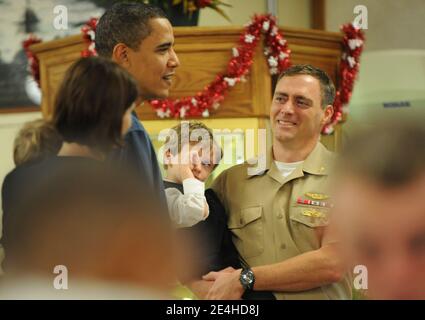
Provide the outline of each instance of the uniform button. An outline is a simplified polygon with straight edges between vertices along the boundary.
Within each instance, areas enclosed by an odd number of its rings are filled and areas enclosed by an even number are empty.
[[[283,216],[280,212],[277,216],[278,219],[282,219],[283,217]]]
[[[242,219],[241,217],[239,222],[241,226],[243,223],[243,218]]]
[[[286,245],[287,244],[283,243],[280,245],[281,249],[286,249]]]

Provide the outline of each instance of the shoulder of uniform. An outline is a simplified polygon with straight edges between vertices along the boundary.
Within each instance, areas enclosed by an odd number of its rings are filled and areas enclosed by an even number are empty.
[[[245,172],[246,172],[247,168],[248,168],[249,164],[245,162],[245,163],[235,165],[223,171],[219,176],[224,176],[228,177],[237,176]]]
[[[326,148],[325,147],[324,156],[325,156],[327,160],[331,161],[335,161],[335,160],[337,157],[337,153],[334,152],[329,150]]]
[[[336,152],[330,151],[327,149],[326,149],[324,157],[325,157],[325,162],[327,163],[327,167],[330,169],[328,173],[330,173],[332,170],[337,160],[338,156],[338,155]]]

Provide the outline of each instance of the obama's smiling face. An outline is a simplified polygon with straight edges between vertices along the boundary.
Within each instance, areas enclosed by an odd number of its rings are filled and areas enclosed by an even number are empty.
[[[172,84],[172,80],[175,74],[175,70],[180,64],[179,60],[174,50],[174,38],[172,26],[168,20],[164,18],[154,18],[149,21],[151,31],[149,35],[143,39],[136,51],[128,47],[128,60],[125,67],[133,76],[138,82],[142,99],[166,98],[169,94],[169,90]]]

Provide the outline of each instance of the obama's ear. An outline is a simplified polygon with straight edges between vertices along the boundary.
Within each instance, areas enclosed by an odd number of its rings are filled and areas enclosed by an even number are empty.
[[[114,46],[112,54],[112,60],[119,64],[120,65],[125,68],[130,66],[129,51],[129,47],[123,43],[119,43]]]

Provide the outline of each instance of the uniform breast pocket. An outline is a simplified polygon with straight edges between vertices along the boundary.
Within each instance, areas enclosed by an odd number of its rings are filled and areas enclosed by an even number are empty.
[[[324,208],[304,207],[292,207],[289,214],[291,222],[294,240],[300,248],[302,252],[320,248],[325,229],[329,222],[328,210]]]
[[[291,208],[290,217],[291,220],[297,223],[300,223],[311,228],[320,227],[326,227],[329,223],[328,209],[324,208],[319,208],[303,206],[298,206]]]
[[[242,208],[239,216],[235,215],[229,219],[228,225],[234,236],[234,242],[240,254],[245,258],[255,257],[261,254],[264,250],[264,236],[262,216],[262,207],[260,206],[252,207]]]

